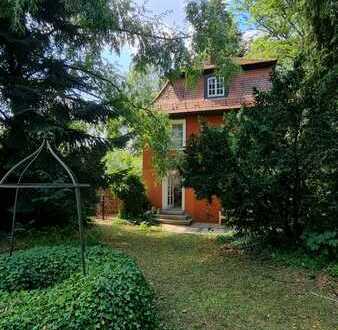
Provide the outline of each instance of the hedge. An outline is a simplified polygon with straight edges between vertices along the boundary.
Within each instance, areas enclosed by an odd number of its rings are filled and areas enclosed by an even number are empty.
[[[0,256],[0,329],[130,329],[157,329],[157,321],[154,306],[154,296],[142,273],[136,265],[130,258],[107,247],[99,246],[90,247],[87,252],[89,269],[87,276],[83,276],[80,268],[78,248],[67,246],[36,248],[16,253],[12,258],[5,256]]]

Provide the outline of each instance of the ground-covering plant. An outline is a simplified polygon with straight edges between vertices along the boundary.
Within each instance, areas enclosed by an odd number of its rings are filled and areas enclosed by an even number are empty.
[[[12,258],[5,256],[0,256],[0,329],[152,329],[156,328],[156,320],[153,302],[153,292],[145,280],[142,273],[130,258],[107,247],[101,246],[92,246],[88,248],[88,275],[84,276],[80,270],[79,252],[77,247],[61,245],[53,247],[40,247],[16,253]]]
[[[203,329],[207,330],[222,329],[258,329],[277,330],[294,328],[304,330],[315,328],[337,330],[337,307],[334,301],[312,295],[310,291],[332,298],[336,298],[330,287],[335,288],[335,282],[330,281],[327,286],[318,289],[316,277],[322,274],[302,268],[286,266],[267,258],[250,257],[244,253],[236,253],[236,249],[225,249],[217,243],[215,235],[190,235],[170,233],[157,227],[145,232],[137,227],[121,221],[113,221],[113,225],[102,221],[88,225],[87,238],[92,243],[104,242],[113,248],[117,248],[136,259],[148,281],[152,284],[156,293],[156,305],[161,323],[159,329]],[[33,231],[28,235],[17,235],[17,246],[26,247],[61,243],[66,240],[74,240],[73,232],[53,228],[46,231]],[[0,243],[0,250],[4,251],[9,247],[3,239]],[[330,273],[334,271],[334,265],[331,266]],[[218,238],[219,242],[225,240]]]
[[[71,273],[76,272],[79,268],[79,254],[78,249],[61,246],[48,247],[48,249],[41,247],[33,248],[29,250],[16,252],[13,257],[5,256],[1,256],[0,263],[0,290],[9,291],[29,290],[46,288],[62,281],[69,277]]]
[[[290,249],[278,249],[270,248],[270,250],[264,250],[264,254],[265,253],[271,256],[273,261],[292,267],[299,268],[304,268],[311,271],[315,272],[322,271],[326,272],[333,277],[338,277],[337,267],[338,267],[337,261],[330,262],[328,258],[324,254],[316,257],[308,253],[303,249],[292,250]]]

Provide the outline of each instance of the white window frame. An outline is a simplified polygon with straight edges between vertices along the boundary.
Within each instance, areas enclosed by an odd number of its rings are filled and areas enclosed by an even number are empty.
[[[179,148],[172,146],[173,151],[174,150],[180,150],[185,148],[186,146],[186,119],[175,119],[170,121],[172,125],[176,124],[182,124],[183,138],[183,140],[182,147],[177,147]]]
[[[224,77],[211,76],[207,78],[207,97],[210,98],[219,97],[223,97],[225,94]],[[211,81],[213,81],[213,87],[214,85],[213,91],[214,89],[214,94],[210,94],[210,89]],[[223,84],[221,93],[218,93],[218,84],[221,83]]]

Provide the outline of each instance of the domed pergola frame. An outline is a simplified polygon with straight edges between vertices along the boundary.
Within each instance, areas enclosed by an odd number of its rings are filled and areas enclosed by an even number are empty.
[[[76,203],[80,240],[80,250],[82,269],[84,275],[86,274],[85,253],[84,232],[81,213],[81,201],[80,188],[90,187],[90,184],[80,184],[75,176],[69,168],[52,149],[48,140],[44,137],[43,141],[38,149],[12,167],[3,177],[0,182],[0,188],[15,189],[15,194],[11,227],[11,242],[9,255],[12,256],[14,249],[17,206],[18,197],[20,189],[51,189],[74,188]],[[26,183],[22,182],[25,174],[30,167],[39,156],[44,148],[50,153],[57,162],[61,165],[68,175],[72,183]],[[8,177],[17,169],[25,164],[25,166],[19,176],[17,183],[5,183]]]

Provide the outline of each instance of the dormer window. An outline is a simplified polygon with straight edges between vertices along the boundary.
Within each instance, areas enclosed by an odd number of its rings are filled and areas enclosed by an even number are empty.
[[[214,76],[209,76],[208,78],[207,76],[206,87],[207,91],[206,96],[208,98],[218,97],[222,97],[225,96],[225,90],[224,81],[224,77]]]

